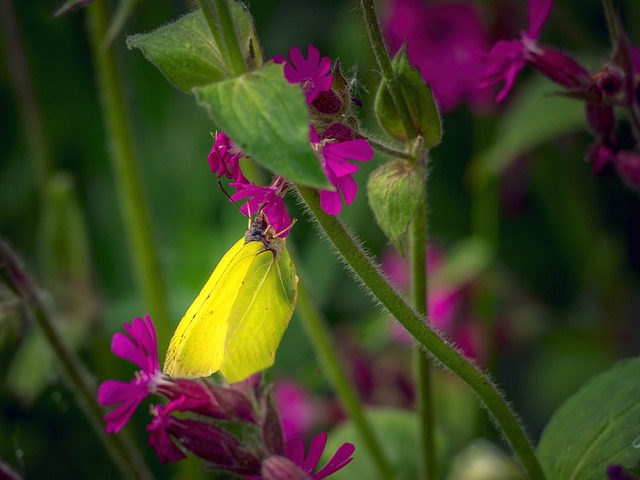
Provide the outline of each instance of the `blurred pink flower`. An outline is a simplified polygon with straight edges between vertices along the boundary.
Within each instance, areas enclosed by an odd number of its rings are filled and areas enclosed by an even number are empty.
[[[311,473],[317,465],[324,451],[327,439],[327,434],[323,432],[313,436],[307,455],[304,454],[304,444],[302,440],[296,439],[286,442],[285,447],[285,451],[286,457],[290,460],[314,480],[321,480],[331,475],[344,467],[353,460],[352,455],[355,449],[354,445],[350,443],[345,443],[341,445],[326,465],[314,474]]]
[[[484,58],[489,49],[489,38],[482,25],[479,14],[474,4],[463,2],[434,2],[430,4],[417,0],[392,0],[386,21],[385,33],[393,50],[398,50],[406,39],[409,59],[419,70],[423,78],[432,88],[440,109],[444,113],[450,112],[462,102],[467,100],[472,108],[483,108],[491,103],[491,93],[478,87],[484,71]]]
[[[208,162],[211,170],[219,179],[224,176],[237,182],[246,182],[240,168],[239,162],[241,157],[246,156],[241,150],[237,148],[230,138],[223,132],[218,132],[215,136],[214,144],[208,156]]]
[[[428,321],[439,330],[451,336],[465,354],[470,358],[481,359],[483,350],[479,334],[473,326],[474,320],[463,316],[467,285],[457,285],[435,284],[431,283],[428,292]],[[385,271],[392,281],[405,290],[409,288],[410,274],[407,259],[403,258],[394,250],[390,250],[383,256],[382,263]],[[432,279],[442,267],[445,257],[443,250],[430,245],[427,256],[427,269]],[[411,343],[411,336],[395,319],[391,325],[392,335],[395,340],[402,343]]]
[[[303,438],[309,434],[311,430],[318,422],[318,406],[311,394],[305,390],[302,386],[292,380],[283,379],[276,382],[274,392],[274,396],[276,407],[280,414],[285,438],[285,441],[295,438]]]

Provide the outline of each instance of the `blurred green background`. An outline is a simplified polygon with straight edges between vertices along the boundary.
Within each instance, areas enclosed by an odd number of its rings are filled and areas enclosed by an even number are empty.
[[[555,88],[526,69],[505,106],[477,117],[463,106],[444,117],[444,142],[432,152],[429,182],[430,237],[446,250],[470,237],[479,238],[497,253],[468,288],[468,309],[481,326],[489,354],[484,362],[511,400],[535,440],[556,407],[591,375],[609,368],[617,359],[640,353],[640,196],[616,178],[596,178],[582,158],[590,140],[580,103],[547,94]],[[154,310],[144,303],[135,282],[105,134],[83,10],[53,19],[58,3],[3,1],[14,13],[3,6],[0,63],[0,233],[19,254],[67,338],[94,374],[95,385],[108,378],[129,379],[133,367],[111,356],[110,337],[126,321]],[[126,50],[124,36],[153,29],[190,10],[189,2],[138,2],[115,43],[145,197],[149,206],[173,323],[177,322],[222,255],[244,232],[247,222],[220,191],[206,161],[216,127],[190,97],[172,86],[139,52]],[[62,379],[57,364],[11,289],[0,288],[0,460],[30,478],[113,478],[116,471]],[[286,53],[292,45],[315,44],[323,54],[339,59],[364,104],[361,121],[367,133],[381,135],[370,108],[379,78],[355,1],[260,0],[249,3],[267,57]],[[346,349],[358,341],[367,359],[400,358],[403,370],[410,371],[409,351],[391,341],[386,317],[359,288],[290,197],[290,214],[299,220],[288,240],[316,300]],[[573,53],[594,72],[609,56],[609,45],[600,2],[558,0],[545,29],[542,41]],[[332,397],[295,314],[269,378],[292,377],[323,400]],[[464,391],[443,376],[440,394],[453,454],[474,437],[483,436],[501,442]],[[366,175],[386,159],[378,154],[357,173],[360,191],[355,203],[344,210],[343,217],[371,252],[382,257],[389,248],[366,203]],[[174,470],[160,464],[146,445],[146,413],[142,407],[128,428],[157,477],[169,478]],[[615,2],[632,41],[640,42],[640,3],[630,0]],[[495,10],[518,1],[477,1],[488,25]],[[17,69],[28,73],[28,81],[11,75]],[[42,131],[34,130],[33,113],[42,121]],[[460,425],[459,418],[468,418],[472,425]],[[37,172],[45,164],[46,176]]]

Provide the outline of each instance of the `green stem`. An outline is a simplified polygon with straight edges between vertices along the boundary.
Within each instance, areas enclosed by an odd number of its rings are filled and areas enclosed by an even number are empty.
[[[433,385],[433,371],[432,366],[422,347],[418,346],[415,353],[416,359],[416,376],[418,408],[421,420],[420,424],[423,477],[428,480],[434,480],[438,478],[438,470],[435,446],[435,411]],[[428,319],[428,273],[426,267],[427,243],[427,216],[426,201],[421,201],[411,224],[410,235],[410,254],[412,278],[412,299],[417,313]]]
[[[415,156],[407,151],[398,149],[373,139],[369,137],[367,140],[370,145],[376,150],[380,152],[395,158],[401,158],[409,160],[412,162],[415,161]]]
[[[328,377],[342,404],[356,428],[373,464],[377,469],[381,479],[393,479],[395,475],[385,455],[375,434],[366,418],[362,405],[347,376],[344,368],[337,355],[337,348],[334,346],[326,323],[318,311],[306,288],[304,281],[300,279],[298,285],[298,309],[309,338],[312,343],[318,357],[324,366]]]
[[[206,19],[210,30],[222,54],[226,64],[232,74],[236,77],[245,73],[246,68],[236,33],[229,6],[228,0],[199,0],[199,3]]]
[[[321,209],[317,192],[312,189],[297,185],[297,192],[314,220],[336,249],[339,254],[364,285],[432,356],[469,386],[492,416],[521,463],[524,470],[531,479],[542,480],[545,476],[537,459],[533,448],[516,417],[489,376],[483,373],[464,356],[428,326],[423,317],[417,314],[387,281],[377,265],[365,252],[361,246],[336,217],[327,215]]]
[[[0,263],[6,270],[12,285],[26,304],[28,314],[39,326],[60,363],[75,397],[98,437],[104,446],[116,466],[126,478],[149,479],[154,478],[147,468],[139,452],[127,436],[122,433],[118,435],[106,435],[102,420],[104,413],[96,401],[96,390],[89,373],[74,353],[67,345],[58,330],[49,313],[45,308],[37,294],[38,290],[20,264],[17,257],[7,244],[0,239]]]
[[[609,32],[610,40],[614,48],[618,45],[619,37],[619,33],[617,28],[615,14],[612,2],[612,0],[602,0],[603,8]]]
[[[384,41],[382,35],[373,0],[361,0],[361,6],[372,49],[378,65],[382,73],[384,80],[387,84],[396,109],[399,113],[405,132],[410,143],[418,137],[418,133],[414,125],[404,98],[401,87],[393,70],[390,58]]]
[[[1,0],[0,5],[0,23],[5,39],[7,62],[13,88],[14,88],[20,109],[22,122],[28,151],[33,164],[33,171],[35,171],[37,192],[40,193],[44,191],[46,181],[50,173],[52,162],[48,151],[42,124],[42,119],[36,99],[27,61],[26,49],[19,28],[19,24],[11,0]]]
[[[88,14],[92,53],[102,100],[102,106],[107,137],[110,144],[110,155],[115,176],[120,205],[124,215],[125,230],[129,241],[130,255],[133,261],[137,281],[145,299],[146,307],[153,318],[157,332],[159,345],[167,345],[172,329],[170,324],[166,293],[156,247],[153,236],[150,216],[144,196],[135,156],[130,124],[123,95],[117,62],[112,48],[103,48],[103,42],[107,30],[109,15],[107,1],[99,0],[88,7]]]

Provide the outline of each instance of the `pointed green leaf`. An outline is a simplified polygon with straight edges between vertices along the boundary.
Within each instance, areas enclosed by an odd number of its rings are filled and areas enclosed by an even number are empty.
[[[190,93],[193,87],[202,86],[229,78],[230,73],[224,61],[219,48],[212,35],[206,20],[201,10],[195,10],[172,23],[147,34],[137,34],[127,38],[127,47],[140,49],[147,59],[153,64],[166,76],[168,80],[179,88]],[[254,27],[252,18],[244,6],[238,2],[233,2],[235,29],[238,35],[245,63],[250,69],[259,67],[263,61],[263,54]]]
[[[548,478],[560,480],[593,480],[605,478],[606,467],[611,464],[619,464],[629,468],[640,463],[640,384],[637,379],[640,371],[640,357],[620,362],[608,371],[594,377],[556,411],[543,433],[538,449],[539,458]]]
[[[393,59],[392,66],[410,114],[413,125],[424,140],[424,146],[430,148],[440,143],[442,135],[441,119],[430,87],[424,81],[419,71],[409,63],[405,44]],[[382,81],[378,90],[375,101],[375,113],[380,124],[386,132],[397,140],[406,141],[407,137],[399,114],[396,108],[387,83]]]
[[[219,128],[229,135],[237,146],[254,160],[266,168],[295,182],[317,188],[332,188],[328,182],[318,159],[310,147],[309,136],[309,115],[305,99],[300,86],[289,84],[284,77],[281,64],[268,63],[262,68],[238,77],[194,89],[198,102],[207,109]]]
[[[425,192],[425,181],[422,167],[412,166],[405,160],[401,159],[395,159],[379,167],[369,176],[367,188],[369,202],[375,216],[377,223],[401,254],[403,250],[400,238],[407,229]]]

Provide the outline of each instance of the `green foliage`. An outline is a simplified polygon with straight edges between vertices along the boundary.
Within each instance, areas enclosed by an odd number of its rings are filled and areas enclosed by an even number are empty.
[[[426,188],[424,171],[422,167],[416,164],[412,165],[405,159],[395,159],[377,168],[369,177],[367,187],[369,202],[378,224],[396,248],[403,253],[401,238],[407,229],[423,197]]]
[[[547,80],[542,78],[536,78],[520,89],[519,94],[502,117],[498,126],[496,140],[484,154],[482,158],[484,169],[494,174],[502,172],[519,156],[561,135],[583,129],[585,121],[584,105],[577,101],[563,96],[552,94],[558,89]]]
[[[140,49],[147,59],[159,69],[170,82],[186,92],[190,92],[194,87],[201,86],[229,78],[232,74],[225,62],[220,48],[212,34],[201,10],[195,10],[172,23],[149,33],[133,35],[127,38],[127,47]],[[250,13],[240,4],[234,1],[234,24],[246,65],[255,69],[263,63],[263,56]]]
[[[372,409],[367,412],[367,416],[389,460],[398,480],[414,480],[419,477],[419,461],[417,448],[406,448],[410,445],[418,445],[419,441],[418,425],[419,419],[415,412],[390,409]],[[365,458],[366,452],[359,450],[357,446],[362,443],[356,430],[351,422],[347,421],[331,432],[320,465],[324,464],[343,442],[350,442],[356,445],[353,461],[347,467],[331,476],[337,480],[358,478],[365,479],[376,478],[373,462]]]
[[[423,144],[426,148],[430,148],[440,143],[442,136],[442,128],[440,116],[430,87],[424,81],[419,71],[409,63],[405,44],[398,52],[392,62],[392,66],[410,114],[412,123],[417,131],[423,138]],[[380,124],[386,132],[397,140],[406,141],[407,137],[402,121],[391,94],[387,82],[381,81],[375,100],[375,113]]]
[[[219,127],[233,139],[234,143],[254,160],[272,172],[282,175],[295,182],[319,188],[331,188],[318,159],[310,147],[309,140],[309,118],[308,109],[302,92],[298,85],[289,84],[284,77],[281,64],[268,63],[262,68],[235,78],[194,89],[197,100],[209,113]]]
[[[637,465],[640,460],[640,383],[636,382],[640,368],[640,357],[622,361],[608,371],[593,378],[558,409],[545,429],[538,448],[539,457],[545,471],[549,478],[555,480],[594,480],[603,478],[608,464],[619,464],[629,467]]]

